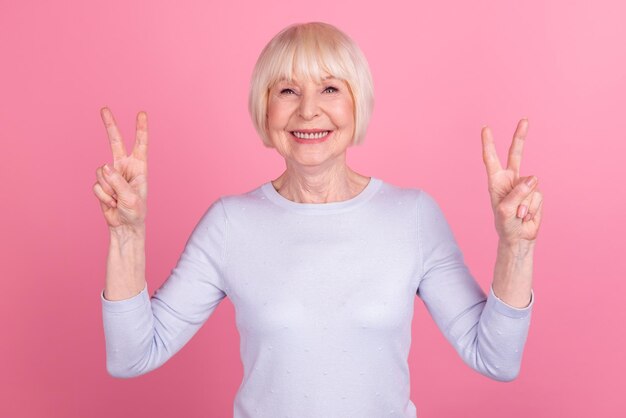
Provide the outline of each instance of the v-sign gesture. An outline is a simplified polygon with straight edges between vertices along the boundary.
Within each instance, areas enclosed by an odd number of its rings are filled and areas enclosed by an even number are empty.
[[[109,227],[113,229],[128,227],[136,229],[143,228],[146,214],[147,184],[147,153],[148,141],[147,116],[145,112],[137,113],[135,145],[131,154],[127,155],[121,135],[110,110],[106,107],[101,109],[101,116],[107,132],[113,156],[113,167],[106,164],[96,170],[97,181],[93,187],[94,192],[100,202],[103,213]]]
[[[528,119],[521,119],[518,123],[509,151],[506,170],[502,168],[496,152],[493,136],[489,127],[483,127],[482,132],[483,160],[486,167],[488,178],[488,187],[495,218],[495,226],[501,241],[509,245],[514,246],[524,241],[535,241],[541,221],[541,208],[543,197],[537,186],[538,182],[536,176],[520,177],[519,173],[524,143],[528,128]]]

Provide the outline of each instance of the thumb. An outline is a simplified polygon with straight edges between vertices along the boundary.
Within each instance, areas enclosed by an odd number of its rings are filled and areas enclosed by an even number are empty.
[[[501,204],[510,211],[515,212],[517,211],[517,207],[525,201],[531,194],[535,188],[538,182],[537,176],[527,176],[529,177],[522,178],[520,182],[510,191],[501,202]]]
[[[128,183],[120,173],[112,167],[105,163],[102,170],[106,180],[113,189],[118,197],[118,199],[123,198],[128,195],[133,194],[133,190]]]

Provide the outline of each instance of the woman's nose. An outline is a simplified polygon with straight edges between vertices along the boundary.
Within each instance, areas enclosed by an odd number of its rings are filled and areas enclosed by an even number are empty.
[[[303,94],[300,103],[298,110],[299,116],[307,120],[313,119],[314,117],[318,116],[320,112],[318,103],[315,95],[311,94]]]

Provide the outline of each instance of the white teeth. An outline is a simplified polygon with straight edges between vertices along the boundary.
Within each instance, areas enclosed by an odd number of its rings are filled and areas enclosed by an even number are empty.
[[[297,137],[301,139],[318,139],[323,137],[327,135],[330,131],[326,131],[315,133],[304,133],[296,131],[292,133]]]

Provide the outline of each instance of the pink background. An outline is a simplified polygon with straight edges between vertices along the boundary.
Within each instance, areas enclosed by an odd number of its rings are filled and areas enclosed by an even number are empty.
[[[274,34],[289,23],[320,20],[335,24],[355,39],[369,59],[376,88],[376,108],[364,146],[350,149],[349,160],[355,170],[403,186],[423,188],[433,194],[444,210],[471,269],[485,290],[490,283],[495,256],[496,237],[481,156],[480,128],[490,124],[503,162],[518,118],[528,116],[530,124],[521,175],[537,174],[544,197],[544,218],[537,248],[535,270],[536,305],[520,378],[508,384],[491,381],[467,368],[441,335],[417,298],[411,354],[412,396],[421,417],[623,417],[626,406],[623,379],[626,369],[624,205],[626,77],[626,3],[622,1],[504,1],[376,2],[323,0],[298,4],[291,1],[240,2],[160,1],[1,1],[0,6],[0,137],[2,145],[1,263],[2,267],[0,417],[135,417],[140,416],[229,417],[242,374],[233,306],[227,298],[188,345],[160,369],[135,379],[119,380],[106,374],[100,296],[104,281],[108,232],[92,189],[96,168],[112,158],[98,109],[110,105],[131,150],[136,111],[148,111],[151,130],[147,270],[150,293],[167,278],[199,217],[219,195],[245,192],[279,175],[285,165],[275,151],[264,148],[254,132],[246,108],[248,80],[259,51]]]

